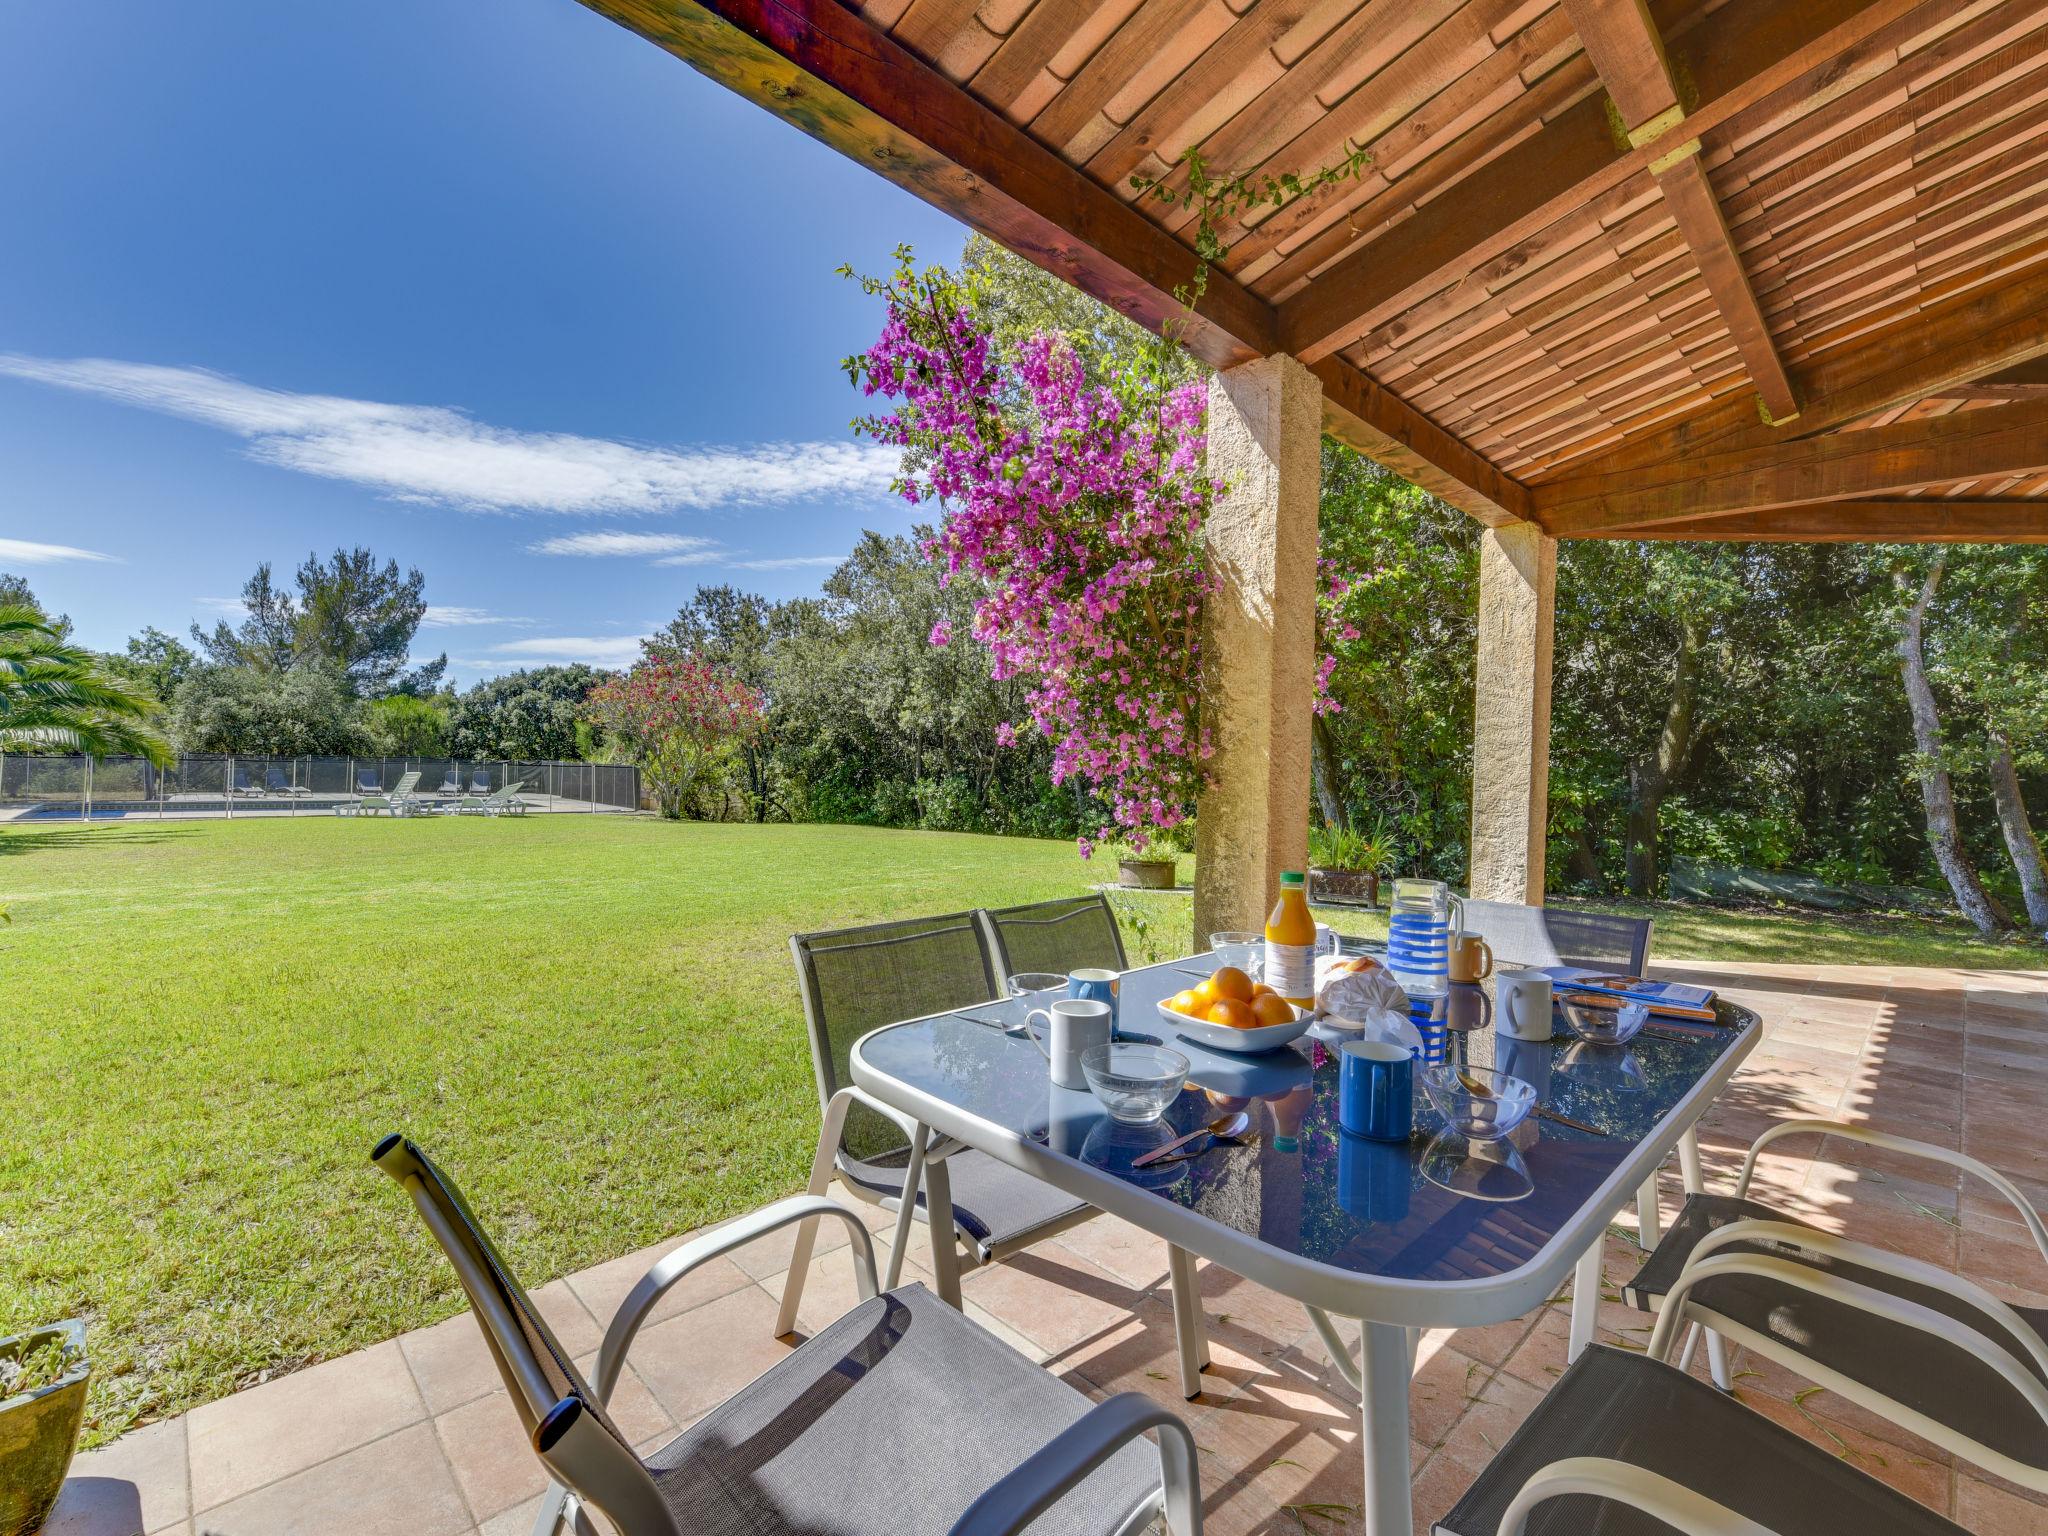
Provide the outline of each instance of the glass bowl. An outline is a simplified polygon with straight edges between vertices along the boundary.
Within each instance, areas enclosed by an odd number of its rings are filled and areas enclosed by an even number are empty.
[[[1445,1121],[1447,1130],[1477,1141],[1495,1140],[1508,1134],[1526,1118],[1536,1102],[1533,1088],[1521,1079],[1481,1067],[1444,1065],[1425,1069],[1420,1074],[1427,1097]]]
[[[1647,1021],[1649,1010],[1645,1004],[1582,992],[1561,991],[1555,998],[1557,1009],[1574,1035],[1591,1045],[1624,1046],[1639,1033]]]
[[[1255,981],[1261,980],[1264,945],[1263,932],[1226,931],[1209,934],[1210,951],[1215,954],[1217,966],[1233,966],[1243,971]]]
[[[1191,1065],[1187,1057],[1164,1046],[1115,1041],[1091,1047],[1082,1053],[1080,1061],[1085,1080],[1113,1119],[1124,1124],[1142,1125],[1157,1121],[1181,1090]]]

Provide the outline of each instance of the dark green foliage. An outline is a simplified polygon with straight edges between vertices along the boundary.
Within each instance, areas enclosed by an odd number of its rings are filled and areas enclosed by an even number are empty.
[[[584,699],[603,674],[581,663],[519,671],[482,682],[454,698],[448,709],[447,732],[448,751],[461,759],[571,760],[579,756],[578,721]]]
[[[198,666],[176,688],[168,726],[178,750],[190,753],[229,753],[270,756],[349,755],[369,749],[356,703],[339,671],[308,663],[279,673],[252,666]]]

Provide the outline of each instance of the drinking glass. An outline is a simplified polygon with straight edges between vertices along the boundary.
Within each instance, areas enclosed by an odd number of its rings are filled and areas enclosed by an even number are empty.
[[[1018,1000],[1002,1011],[1006,1032],[1014,1034],[1026,1032],[1025,1020],[1031,1011],[1042,1008],[1049,1009],[1053,1001],[1066,997],[1067,977],[1064,973],[1046,973],[1024,972],[1006,977],[1007,998]]]
[[[1210,947],[1215,956],[1218,968],[1231,965],[1243,971],[1255,981],[1259,980],[1262,966],[1264,937],[1262,933],[1233,931],[1213,933],[1209,936]]]

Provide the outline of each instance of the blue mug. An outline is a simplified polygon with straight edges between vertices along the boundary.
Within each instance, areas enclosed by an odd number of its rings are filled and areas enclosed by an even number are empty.
[[[1404,1142],[1412,1136],[1413,1120],[1414,1056],[1408,1047],[1381,1041],[1350,1041],[1339,1047],[1339,1123],[1344,1131],[1375,1141]]]
[[[1393,1223],[1405,1220],[1409,1213],[1414,1167],[1409,1148],[1376,1142],[1342,1133],[1338,1139],[1337,1195],[1340,1206],[1357,1221]]]
[[[1109,1006],[1112,1032],[1118,1026],[1118,1009],[1119,973],[1111,969],[1088,968],[1072,970],[1068,975],[1067,994],[1069,998],[1101,1001]]]

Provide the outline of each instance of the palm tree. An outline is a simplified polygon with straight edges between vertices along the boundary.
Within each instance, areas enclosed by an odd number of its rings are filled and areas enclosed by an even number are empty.
[[[37,610],[19,605],[0,605],[0,750],[50,750],[80,752],[99,757],[112,753],[137,753],[162,766],[170,761],[169,747],[152,722],[157,702],[105,673],[91,652],[70,644]]]

